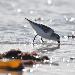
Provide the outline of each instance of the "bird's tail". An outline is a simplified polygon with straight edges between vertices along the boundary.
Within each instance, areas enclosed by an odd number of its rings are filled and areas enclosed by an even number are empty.
[[[32,23],[32,21],[27,18],[25,18],[28,22]]]
[[[27,19],[26,17],[25,19],[29,21],[28,17]]]
[[[38,25],[38,24],[32,21],[27,18],[24,18],[33,26],[34,24],[34,26]]]

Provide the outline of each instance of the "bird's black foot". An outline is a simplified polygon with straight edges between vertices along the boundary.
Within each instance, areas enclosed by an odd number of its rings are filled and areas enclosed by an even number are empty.
[[[34,42],[36,37],[37,37],[38,33],[37,36],[36,34],[33,40],[33,45],[34,47]]]
[[[42,36],[41,39],[42,43],[44,43],[43,38],[42,40]]]

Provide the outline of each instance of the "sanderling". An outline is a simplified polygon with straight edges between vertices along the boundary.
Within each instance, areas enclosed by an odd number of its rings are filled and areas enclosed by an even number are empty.
[[[41,37],[42,42],[43,41],[42,38],[42,37],[46,39],[53,40],[58,42],[59,45],[60,43],[60,36],[54,32],[54,30],[49,27],[45,26],[46,25],[36,23],[26,18],[25,18],[31,25],[36,32],[38,34],[36,35],[35,36],[33,40],[33,45],[34,43],[34,41],[37,35],[42,36]]]

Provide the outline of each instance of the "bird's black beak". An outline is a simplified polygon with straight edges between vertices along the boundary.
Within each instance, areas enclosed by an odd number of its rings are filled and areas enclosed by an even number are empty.
[[[60,41],[58,41],[58,46],[60,49]]]
[[[60,41],[58,41],[58,44],[60,44]]]

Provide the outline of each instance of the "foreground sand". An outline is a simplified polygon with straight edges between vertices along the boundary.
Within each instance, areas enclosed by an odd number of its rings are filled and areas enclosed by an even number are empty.
[[[38,50],[41,54],[46,55],[48,55],[50,58],[50,63],[54,62],[52,63],[54,64],[38,64],[34,66],[30,67],[32,66],[28,67],[25,67],[21,72],[17,72],[11,71],[0,70],[0,74],[2,74],[7,75],[5,74],[12,75],[39,75],[37,74],[41,75],[39,74],[46,75],[75,75],[75,49],[74,51],[75,48],[74,43],[68,44],[69,43],[60,45],[60,49],[57,45],[52,46],[48,44],[49,45],[45,45],[41,46],[43,45],[40,46],[38,45],[33,48],[32,45],[27,45],[27,46],[23,44],[22,45],[18,44],[14,44],[13,46],[13,44],[9,45],[9,44],[0,45],[0,49],[2,53],[11,50],[9,49],[14,49],[12,48],[17,49],[18,48],[23,51],[26,52],[28,51],[29,52],[36,50]]]

